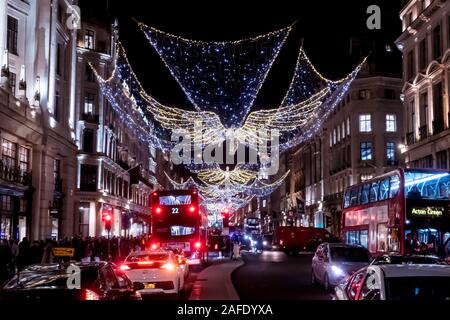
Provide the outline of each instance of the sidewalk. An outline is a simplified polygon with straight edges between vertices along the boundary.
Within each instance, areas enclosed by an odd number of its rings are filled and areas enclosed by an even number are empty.
[[[231,273],[236,269],[245,263],[241,260],[236,261],[228,260],[224,260],[223,262],[209,266],[198,274],[197,279],[193,285],[192,292],[189,300],[239,300],[239,297],[232,283],[231,277]]]

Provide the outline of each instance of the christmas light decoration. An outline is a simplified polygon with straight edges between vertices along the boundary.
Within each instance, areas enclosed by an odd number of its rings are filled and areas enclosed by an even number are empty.
[[[144,33],[188,98],[198,111],[212,111],[219,116],[226,129],[241,125],[249,112],[266,77],[281,49],[290,31],[292,26],[252,38],[226,42],[205,42],[186,39],[148,26],[142,23],[138,23]]]
[[[239,164],[234,170],[230,171],[228,166],[225,171],[219,169],[215,169],[200,171],[198,174],[198,178],[210,184],[219,184],[223,183],[228,180],[233,183],[240,184],[246,184],[252,180],[256,178],[257,174],[256,172],[250,170],[246,170],[242,168]]]

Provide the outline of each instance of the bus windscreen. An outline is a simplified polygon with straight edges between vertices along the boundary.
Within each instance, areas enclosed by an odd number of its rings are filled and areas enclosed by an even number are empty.
[[[170,206],[183,205],[188,205],[192,203],[191,195],[183,195],[179,196],[160,196],[159,199],[159,204],[162,205]]]

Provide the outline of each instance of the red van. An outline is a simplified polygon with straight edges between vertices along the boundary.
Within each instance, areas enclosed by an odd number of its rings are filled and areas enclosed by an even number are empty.
[[[324,242],[334,242],[334,238],[332,234],[325,229],[306,227],[277,227],[274,232],[273,239],[273,246],[287,253],[296,253],[300,251],[315,251],[318,245]]]

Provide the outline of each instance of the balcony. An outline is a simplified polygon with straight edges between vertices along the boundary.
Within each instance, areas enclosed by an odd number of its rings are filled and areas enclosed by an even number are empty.
[[[81,116],[81,120],[86,122],[89,123],[95,124],[99,124],[99,115],[94,115],[90,113],[83,113]]]
[[[409,132],[411,133],[407,133],[406,138],[406,144],[409,145],[413,145],[415,142],[415,136],[414,132]]]
[[[441,133],[443,131],[444,131],[444,120],[439,118],[434,121],[433,122],[433,134],[435,135]]]
[[[424,139],[428,138],[428,127],[429,126],[425,125],[419,128],[419,134],[420,140],[424,140]]]
[[[16,167],[10,167],[6,165],[0,159],[0,179],[4,180],[4,181],[16,183],[20,184],[24,186],[31,186],[32,177],[30,172],[20,170],[20,168]]]

